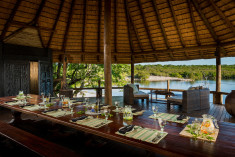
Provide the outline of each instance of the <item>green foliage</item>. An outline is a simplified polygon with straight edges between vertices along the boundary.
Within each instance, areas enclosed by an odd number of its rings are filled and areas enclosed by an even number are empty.
[[[205,79],[214,80],[216,77],[216,66],[214,65],[161,65],[157,64],[159,65],[135,65],[135,76],[140,79],[147,79],[150,75],[153,76],[166,76],[182,78],[188,79],[199,80]],[[235,65],[222,65],[221,70],[222,68],[222,79],[235,79]]]
[[[81,88],[88,87],[93,88],[98,86],[98,81],[102,82],[101,83],[101,87],[104,87],[104,68],[103,64],[81,64],[70,63],[67,67],[66,81],[68,89],[69,88]],[[122,86],[127,83],[126,79],[125,78],[129,75],[130,71],[130,65],[120,64],[112,64],[112,80],[113,86]],[[54,63],[53,66],[53,74],[54,82],[53,84],[56,95],[57,94],[61,87],[61,83],[60,83],[62,78],[63,68],[60,63]],[[73,94],[75,94],[81,91],[77,91]]]

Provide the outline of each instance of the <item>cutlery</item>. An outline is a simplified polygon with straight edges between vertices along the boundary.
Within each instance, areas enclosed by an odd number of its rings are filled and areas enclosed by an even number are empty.
[[[95,126],[96,127],[103,126],[101,125],[106,124],[106,122],[103,122]]]
[[[155,142],[161,138],[161,134],[158,132],[155,138],[152,139],[152,142]]]

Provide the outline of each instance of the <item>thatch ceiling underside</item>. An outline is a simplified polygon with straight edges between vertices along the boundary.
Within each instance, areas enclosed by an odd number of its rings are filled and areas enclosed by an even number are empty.
[[[220,44],[221,56],[224,57],[235,56],[235,2],[232,0],[116,0],[112,0],[111,16],[112,34],[111,40],[112,48],[112,59],[113,63],[131,63],[131,57],[135,63],[180,60],[215,58],[216,47]],[[104,1],[94,0],[0,0],[0,38],[3,42],[28,46],[49,48],[53,50],[53,61],[56,62],[60,61],[60,55],[66,53],[69,57],[69,62],[80,63],[103,63],[103,54],[104,46],[103,42],[104,30]]]

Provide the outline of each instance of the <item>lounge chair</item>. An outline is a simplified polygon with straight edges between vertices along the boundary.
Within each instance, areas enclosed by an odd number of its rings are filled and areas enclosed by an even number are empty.
[[[124,93],[123,91],[124,97],[123,95],[124,99],[124,103],[127,104],[132,105],[134,104],[134,100],[137,99],[142,99],[142,103],[143,102],[145,98],[148,105],[149,101],[149,94],[147,94],[141,91],[139,91],[139,85],[129,84],[127,85],[125,85],[124,88]]]

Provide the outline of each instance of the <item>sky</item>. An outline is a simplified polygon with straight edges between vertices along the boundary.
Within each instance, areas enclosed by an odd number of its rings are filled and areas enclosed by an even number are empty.
[[[172,65],[216,65],[216,60],[215,58],[213,59],[203,59],[197,60],[181,61],[176,61],[164,62],[160,62],[144,63],[139,63],[142,65],[152,65],[156,64],[167,65],[171,64]],[[226,65],[231,65],[235,64],[235,57],[224,57],[226,58],[221,58],[221,64],[223,65],[228,64]]]

